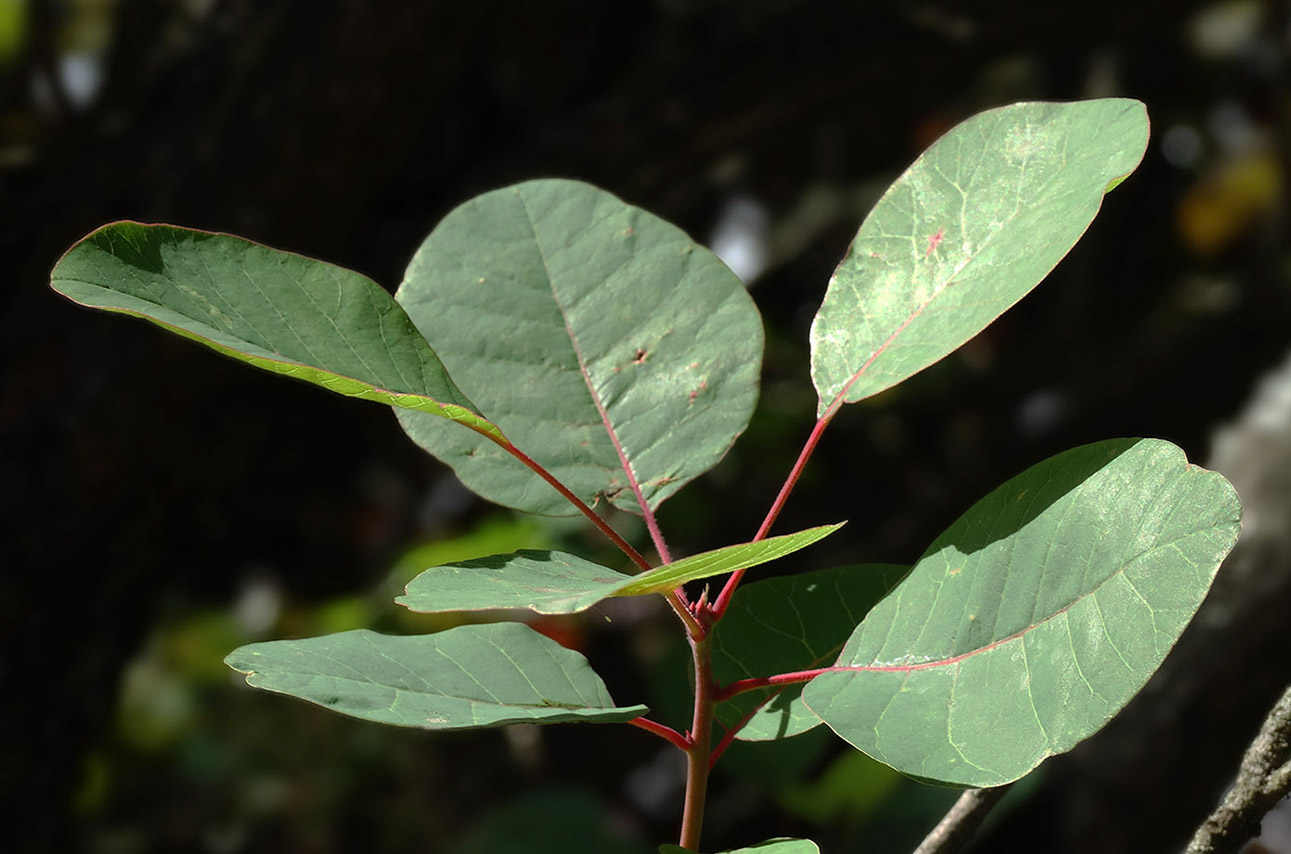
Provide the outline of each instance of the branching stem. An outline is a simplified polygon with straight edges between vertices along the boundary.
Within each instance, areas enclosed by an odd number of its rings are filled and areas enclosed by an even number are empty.
[[[493,441],[539,476],[556,490],[586,517],[640,569],[644,571],[653,568],[648,560],[619,535],[604,519],[541,465],[504,438],[500,439],[481,430],[476,430],[481,434]]]
[[[627,722],[631,725],[662,738],[683,751],[688,751],[691,745],[685,736],[670,727],[643,717],[639,717]]]
[[[724,701],[743,693],[764,688],[807,682],[824,673],[857,669],[840,667],[828,667],[824,668],[777,674],[766,677],[759,677],[739,680],[722,686],[715,691],[715,699],[719,702]]]
[[[752,541],[757,542],[766,537],[795,487],[808,461],[812,455],[826,428],[841,405],[841,394],[831,407],[817,422],[805,443],[795,463]],[[738,570],[730,576],[712,607],[715,617],[720,618],[725,612],[744,575],[745,570]]]

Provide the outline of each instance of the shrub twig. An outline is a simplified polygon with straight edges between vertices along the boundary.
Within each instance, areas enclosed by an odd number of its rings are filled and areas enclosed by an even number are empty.
[[[1010,788],[1011,784],[1001,786],[966,790],[933,830],[927,836],[913,854],[952,854],[961,850],[972,838],[989,812]]]
[[[1245,843],[1259,835],[1262,817],[1279,801],[1291,793],[1291,687],[1288,687],[1270,712],[1243,758],[1236,780],[1220,805],[1198,829],[1187,849],[1187,854],[1222,854],[1239,851]]]

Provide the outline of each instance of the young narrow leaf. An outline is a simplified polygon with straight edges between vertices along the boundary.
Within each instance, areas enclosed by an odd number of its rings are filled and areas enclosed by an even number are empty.
[[[825,667],[833,662],[860,621],[902,578],[909,567],[876,564],[835,568],[759,581],[741,587],[713,632],[713,671],[720,683]],[[770,740],[797,735],[821,724],[821,720],[801,703],[802,684],[791,684],[779,689],[765,689],[739,694],[718,706],[716,716],[728,728],[737,724],[751,711],[764,704],[736,736],[745,740]]]
[[[1072,103],[1024,103],[990,110],[966,120],[939,139],[892,185],[868,215],[832,279],[811,331],[813,380],[819,395],[819,415],[883,391],[938,361],[977,334],[1039,283],[1080,238],[1098,211],[1104,194],[1136,168],[1148,143],[1148,123],[1144,104],[1124,98]]]
[[[461,423],[501,439],[501,434],[456,387],[431,348],[391,296],[368,278],[349,270],[232,236],[161,225],[120,222],[101,227],[68,250],[52,272],[52,287],[81,305],[140,317],[257,367],[314,383],[339,393],[401,407]]]
[[[247,682],[254,687],[298,697],[353,717],[388,724],[437,730],[493,727],[514,723],[623,722],[646,713],[645,706],[615,707],[603,683],[581,655],[565,648],[521,623],[463,626],[436,634],[417,636],[388,636],[362,629],[314,638],[253,644],[237,649],[225,659],[230,668],[247,674]]]
[[[456,208],[435,229],[413,258],[396,296],[467,394],[522,449],[590,504],[605,499],[632,513],[658,504],[719,461],[747,424],[757,398],[763,335],[759,314],[736,276],[716,257],[672,225],[587,184],[565,180],[535,180],[487,193]],[[415,442],[451,466],[468,487],[492,501],[531,512],[559,515],[571,513],[570,505],[522,464],[463,431],[443,430],[436,420],[401,412],[400,421]]]
[[[781,838],[777,838],[750,846],[723,852],[720,854],[820,854],[819,848],[815,843],[808,840]],[[669,844],[659,847],[660,854],[693,854],[690,850]]]
[[[1148,681],[1201,603],[1220,563],[1239,535],[1240,503],[1224,477],[1189,464],[1179,449],[1162,440],[1122,439],[1089,445],[1060,454],[1022,473],[982,499],[936,541],[892,594],[874,607],[849,640],[836,664],[849,670],[819,675],[802,693],[806,705],[852,745],[908,775],[964,786],[995,786],[1020,778],[1050,755],[1064,752],[1105,724]]]
[[[845,522],[812,528],[792,534],[768,538],[759,541],[730,546],[692,556],[638,575],[620,591],[618,595],[640,595],[648,593],[665,593],[686,582],[745,569],[778,559],[813,544],[841,528]]]
[[[665,593],[689,581],[722,574],[772,561],[812,544],[838,529],[842,525],[823,526],[756,542],[730,546],[685,558],[638,575],[626,575],[564,552],[529,550],[431,567],[413,579],[396,602],[414,611],[429,613],[514,608],[525,608],[544,614],[577,613],[608,597]]]

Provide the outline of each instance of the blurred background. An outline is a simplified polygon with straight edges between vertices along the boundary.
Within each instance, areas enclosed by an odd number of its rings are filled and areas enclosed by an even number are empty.
[[[750,430],[717,470],[664,505],[660,520],[677,554],[751,537],[814,421],[806,332],[830,274],[871,203],[927,144],[972,112],[1015,101],[1127,95],[1147,102],[1155,134],[1140,170],[1113,193],[1083,241],[1038,290],[951,358],[837,418],[781,521],[782,532],[847,517],[845,531],[768,571],[871,561],[908,562],[973,500],[1022,468],[1078,443],[1127,434],[1165,437],[1233,479],[1248,506],[1245,534],[1206,607],[1150,689],[1104,732],[1015,787],[980,841],[979,851],[1176,852],[1223,792],[1267,708],[1290,679],[1291,353],[1291,5],[1284,0],[923,0],[868,2],[693,0],[402,2],[395,0],[0,0],[0,532],[0,765],[8,851],[163,852],[646,852],[674,837],[681,804],[679,756],[646,733],[619,726],[520,727],[455,736],[389,730],[245,688],[221,661],[239,643],[367,626],[402,633],[449,626],[399,611],[390,600],[414,573],[434,563],[529,547],[601,548],[578,523],[518,516],[475,499],[405,438],[388,410],[253,371],[147,325],[79,309],[48,290],[48,270],[70,243],[103,222],[126,218],[227,231],[351,267],[393,290],[417,245],[451,207],[482,191],[536,176],[586,179],[675,222],[728,259],[762,308],[769,337],[762,400]],[[820,730],[782,744],[733,747],[713,780],[706,851],[783,835],[815,838],[826,852],[909,852],[956,795],[897,777]],[[666,722],[686,726],[686,653],[662,608],[551,621],[540,628],[588,655],[618,701],[649,703]],[[1266,823],[1266,848],[1291,852],[1285,818]]]

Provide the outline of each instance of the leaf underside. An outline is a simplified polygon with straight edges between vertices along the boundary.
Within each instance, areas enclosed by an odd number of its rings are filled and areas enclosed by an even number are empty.
[[[868,215],[832,278],[811,330],[812,371],[821,417],[842,403],[857,402],[893,386],[939,360],[977,334],[1039,283],[1080,238],[1098,211],[1105,193],[1137,167],[1147,146],[1148,122],[1144,105],[1129,99],[1105,99],[1072,103],[1022,103],[983,112],[959,124],[930,147],[892,185]]]
[[[817,676],[802,693],[805,704],[853,746],[908,775],[963,786],[995,786],[1020,778],[1048,756],[1064,752],[1102,727],[1142,686],[1164,658],[1204,598],[1220,562],[1234,544],[1240,529],[1240,503],[1224,477],[1189,464],[1180,449],[1160,440],[1121,439],[1079,447],[1044,461],[990,493],[940,536],[891,595],[872,609],[847,643],[835,664],[852,669]]]
[[[767,579],[742,586],[714,631],[713,654],[714,673],[720,683],[830,666],[867,612],[900,581],[909,567],[876,564],[835,568]],[[728,728],[735,725],[758,706],[764,704],[740,731],[737,737],[744,740],[770,740],[798,735],[820,724],[821,720],[801,703],[802,684],[742,693],[717,706],[717,719]]]
[[[436,227],[412,260],[396,296],[462,388],[506,435],[590,505],[604,500],[636,514],[652,508],[719,461],[746,426],[757,399],[763,338],[760,316],[737,277],[712,254],[669,223],[590,185],[568,180],[536,180],[487,193],[456,208]],[[465,485],[489,500],[529,512],[564,516],[574,511],[553,489],[512,458],[467,432],[446,430],[436,420],[401,411],[400,422],[415,442],[452,467]]]
[[[256,367],[311,382],[334,392],[416,410],[438,421],[453,420],[500,438],[497,428],[484,419],[450,379],[440,361],[402,309],[380,286],[356,272],[228,235],[161,225],[120,222],[101,227],[68,250],[52,272],[52,288],[81,305],[140,317]]]
[[[840,528],[842,524],[825,526],[754,542],[734,545],[691,556],[632,577],[567,553],[535,549],[447,564],[428,569],[409,582],[405,595],[395,601],[413,611],[432,613],[442,612],[522,608],[545,614],[564,614],[579,612],[606,598],[665,593],[687,582],[752,567],[775,560],[814,543]]]
[[[645,706],[615,707],[603,683],[582,657],[519,622],[463,626],[436,634],[417,636],[388,636],[362,629],[308,639],[264,642],[241,647],[225,658],[230,668],[245,673],[251,686],[301,698],[350,716],[380,723],[434,730],[486,728],[515,723],[624,722],[647,712]]]

